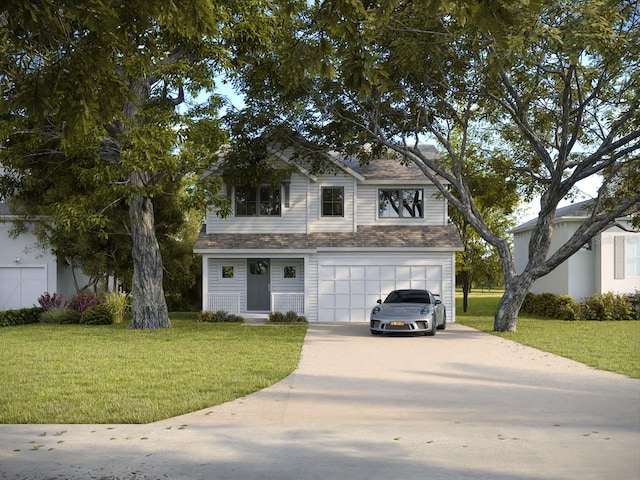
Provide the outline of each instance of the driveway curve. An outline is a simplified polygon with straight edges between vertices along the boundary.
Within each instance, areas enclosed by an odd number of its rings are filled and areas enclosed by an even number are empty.
[[[225,404],[147,425],[0,425],[0,479],[52,480],[57,479],[141,480],[156,479],[258,480],[285,479],[452,479],[533,480],[596,479],[637,480],[640,476],[640,381],[600,370],[453,323],[434,337],[370,337],[367,324],[310,324],[298,368],[293,374],[269,388]]]

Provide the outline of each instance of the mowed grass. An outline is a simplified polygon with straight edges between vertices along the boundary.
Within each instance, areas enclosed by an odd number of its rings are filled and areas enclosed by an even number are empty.
[[[0,423],[148,423],[220,404],[267,387],[285,377],[296,368],[307,326],[256,326],[226,323],[202,323],[194,321],[195,314],[172,317],[173,328],[148,331],[129,330],[126,324],[103,326],[35,324],[0,329]]]
[[[456,320],[460,323],[482,331],[488,332],[538,349],[572,359],[598,369],[615,372],[634,378],[640,378],[640,321],[572,321],[554,320],[530,317],[523,315],[519,316],[517,323],[517,331],[513,333],[493,332],[494,314],[502,292],[485,293],[472,292],[469,298],[469,307],[466,313],[462,311],[462,298],[459,292],[456,296]]]

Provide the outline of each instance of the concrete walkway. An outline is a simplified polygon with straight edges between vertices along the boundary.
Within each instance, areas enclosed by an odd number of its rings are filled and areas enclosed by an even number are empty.
[[[455,324],[433,337],[370,337],[367,324],[311,324],[308,329],[298,370],[275,386],[229,403],[149,425],[0,425],[0,479],[138,479],[276,480],[331,479],[459,479],[526,480],[597,479],[636,480],[640,478],[640,381],[600,370]]]

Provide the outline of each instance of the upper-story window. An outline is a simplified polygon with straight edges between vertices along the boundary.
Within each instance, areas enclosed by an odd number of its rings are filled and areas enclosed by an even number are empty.
[[[322,187],[322,216],[344,216],[344,187]]]
[[[236,186],[235,191],[235,210],[236,216],[279,216],[281,212],[281,196],[280,189],[267,186],[263,186],[256,189],[243,186]]]
[[[379,214],[379,218],[422,218],[424,214],[423,203],[423,189],[379,189],[379,205],[378,210]]]

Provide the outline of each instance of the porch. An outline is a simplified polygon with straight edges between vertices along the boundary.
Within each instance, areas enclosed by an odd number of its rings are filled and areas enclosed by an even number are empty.
[[[264,311],[251,311],[247,310],[244,304],[244,296],[240,293],[228,293],[209,293],[207,297],[207,306],[206,310],[215,311],[223,311],[249,318],[262,318],[268,316],[269,313],[278,312],[286,313],[290,311],[294,311],[299,315],[305,315],[304,300],[304,293],[300,292],[272,292],[270,295],[270,310]]]

